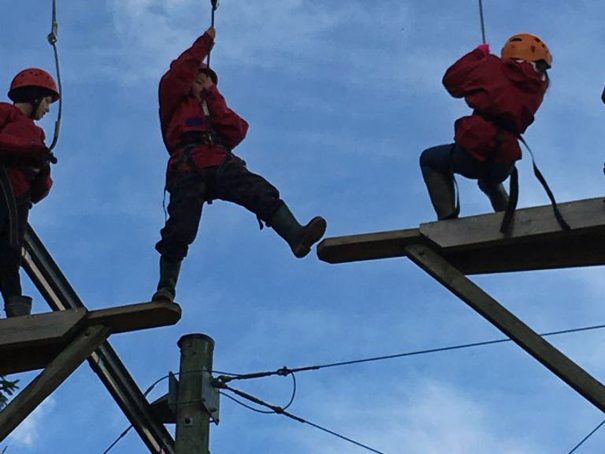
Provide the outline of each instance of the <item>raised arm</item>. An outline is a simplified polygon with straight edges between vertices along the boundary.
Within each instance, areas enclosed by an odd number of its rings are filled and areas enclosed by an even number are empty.
[[[170,68],[161,79],[159,88],[160,114],[162,118],[170,117],[182,99],[190,93],[193,82],[199,70],[201,64],[213,46],[215,34],[214,28],[211,27],[201,36],[196,40],[190,48],[185,51],[175,60],[171,63]]]

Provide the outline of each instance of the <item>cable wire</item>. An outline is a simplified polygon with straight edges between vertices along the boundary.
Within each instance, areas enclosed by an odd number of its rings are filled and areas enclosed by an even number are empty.
[[[601,423],[586,436],[573,448],[572,449],[568,454],[572,454],[573,453],[585,442],[605,424],[605,420],[604,419]]]
[[[103,451],[103,454],[109,453],[114,446],[123,438],[124,438],[133,427],[132,424],[127,427],[105,451]],[[146,397],[154,388],[157,384],[166,379],[170,377],[167,375],[157,380],[151,385],[147,389],[143,394]],[[179,374],[174,374],[177,375]]]
[[[272,410],[273,413],[285,416],[296,421],[309,425],[343,440],[377,454],[384,454],[384,453],[343,435],[319,425],[311,422],[303,418],[286,411],[284,408],[272,405],[261,400],[256,397],[237,389],[229,387],[227,384],[218,382],[217,385],[221,388],[232,392],[237,395],[258,405],[266,407]],[[249,408],[246,404],[245,407]]]
[[[328,368],[345,366],[370,362],[374,362],[405,357],[412,356],[417,356],[425,354],[443,352],[496,344],[503,343],[512,342],[511,338],[502,338],[493,340],[442,347],[414,351],[361,359],[293,368],[283,367],[274,371],[259,372],[232,376],[221,376],[217,378],[221,382],[226,383],[236,380],[243,380],[261,378],[276,375],[286,376],[290,373],[312,371]],[[585,331],[597,330],[605,328],[605,324],[591,326],[548,332],[540,334],[541,337],[547,337],[557,335],[575,333]]]

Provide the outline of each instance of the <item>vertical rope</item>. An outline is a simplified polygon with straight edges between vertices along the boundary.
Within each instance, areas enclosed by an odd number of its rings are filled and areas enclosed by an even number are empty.
[[[482,39],[482,43],[487,43],[486,39],[485,30],[484,18],[483,7],[483,1],[479,0],[479,7],[480,19],[481,27]]]
[[[214,27],[215,23],[215,12],[218,7],[218,0],[211,0],[212,9],[211,14],[211,27]],[[209,51],[207,58],[207,65],[209,69],[210,67],[210,59],[211,51]]]
[[[52,47],[54,56],[57,80],[58,89],[60,97],[57,118],[55,122],[55,128],[52,142],[48,149],[53,150],[55,147],[59,138],[62,114],[63,97],[58,50],[56,44],[58,40],[58,28],[57,15],[56,0],[52,0],[52,11],[51,30],[47,38],[49,43]]]

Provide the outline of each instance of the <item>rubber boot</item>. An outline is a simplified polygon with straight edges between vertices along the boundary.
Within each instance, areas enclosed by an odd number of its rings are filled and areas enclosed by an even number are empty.
[[[276,212],[273,216],[268,225],[274,229],[289,245],[294,255],[298,258],[304,257],[310,252],[311,246],[320,240],[324,234],[327,226],[325,219],[319,216],[313,218],[307,225],[303,226],[298,222],[285,203]]]
[[[176,291],[176,286],[180,272],[181,262],[180,260],[175,260],[162,256],[160,257],[160,276],[157,288],[157,290],[152,297],[152,301],[170,302],[170,303],[174,302]]]
[[[508,203],[508,195],[503,185],[501,183],[495,187],[495,189],[487,193],[491,204],[495,212],[501,212],[506,210]]]
[[[32,306],[32,298],[27,296],[11,296],[6,299],[5,304],[6,317],[26,316],[31,314]]]
[[[450,175],[444,174],[431,170],[423,171],[423,177],[429,193],[432,204],[439,220],[458,218],[458,213],[456,209],[454,183],[453,179]]]

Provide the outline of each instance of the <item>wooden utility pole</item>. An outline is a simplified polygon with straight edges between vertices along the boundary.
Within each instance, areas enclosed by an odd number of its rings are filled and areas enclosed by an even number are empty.
[[[205,387],[212,387],[208,378],[212,369],[214,342],[212,338],[203,334],[190,334],[179,338],[178,345],[181,351],[181,358],[177,401],[176,436],[175,450],[177,454],[209,454],[209,438],[211,414],[217,408],[209,409],[203,397],[206,393]]]

